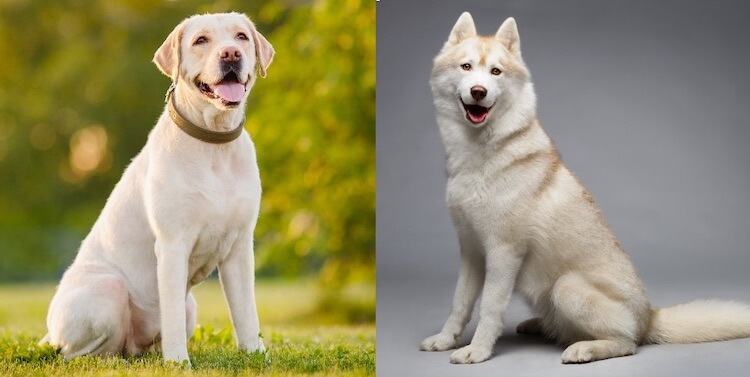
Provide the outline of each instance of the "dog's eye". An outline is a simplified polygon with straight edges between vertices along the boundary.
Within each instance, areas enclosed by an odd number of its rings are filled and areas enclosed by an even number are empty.
[[[200,36],[195,40],[193,44],[196,45],[204,44],[204,43],[208,42],[208,39],[204,36]]]
[[[237,34],[236,39],[241,40],[248,40],[248,38],[246,34],[241,32]]]
[[[496,68],[492,68],[491,73],[493,75],[499,75],[503,72],[500,69]]]
[[[472,68],[471,64],[467,63],[465,63],[461,65],[461,68],[466,71],[470,71]]]

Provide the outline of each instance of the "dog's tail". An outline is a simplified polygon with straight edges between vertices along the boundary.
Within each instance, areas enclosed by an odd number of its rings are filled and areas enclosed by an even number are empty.
[[[650,327],[645,337],[645,343],[659,344],[668,343],[692,343],[725,340],[750,337],[750,306],[741,303],[712,300],[699,300],[684,304],[652,310]]]

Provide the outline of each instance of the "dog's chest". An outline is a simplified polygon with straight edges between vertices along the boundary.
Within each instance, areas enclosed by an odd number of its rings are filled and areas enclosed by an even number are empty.
[[[237,244],[242,239],[253,231],[252,227],[257,219],[261,190],[257,169],[241,160],[228,163],[213,163],[195,186],[197,192],[195,206],[196,210],[192,214],[198,221],[197,227],[198,233],[189,261],[189,279],[192,284],[196,284],[205,279],[221,261],[225,259]],[[252,252],[248,249],[244,252]]]
[[[257,169],[242,159],[237,158],[224,161],[208,162],[206,167],[194,181],[193,186],[197,200],[194,204],[202,218],[198,221],[203,224],[210,233],[212,228],[221,229],[243,228],[248,226],[257,214],[261,190]]]
[[[451,211],[461,213],[467,221],[476,222],[484,222],[492,219],[496,221],[513,211],[520,193],[520,188],[507,182],[501,175],[496,174],[490,169],[465,169],[449,177],[447,182],[446,193],[446,199]]]

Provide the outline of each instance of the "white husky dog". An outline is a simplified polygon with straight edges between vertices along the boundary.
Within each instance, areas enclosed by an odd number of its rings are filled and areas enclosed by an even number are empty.
[[[569,346],[562,354],[563,363],[580,363],[634,354],[637,345],[647,343],[685,343],[723,340],[750,336],[750,307],[732,302],[700,301],[663,309],[651,308],[642,284],[631,262],[608,227],[592,197],[576,178],[561,162],[553,143],[541,127],[536,114],[536,98],[528,69],[521,58],[519,37],[515,20],[508,17],[494,36],[478,36],[471,15],[463,12],[436,58],[430,80],[440,133],[446,150],[447,200],[460,243],[461,267],[451,312],[441,332],[424,340],[419,348],[426,351],[441,351],[455,348],[481,290],[482,294],[477,330],[470,344],[453,352],[449,360],[454,363],[474,363],[488,360],[502,329],[502,320],[514,288],[521,293],[537,316],[518,325],[517,332],[527,334],[543,334]]]

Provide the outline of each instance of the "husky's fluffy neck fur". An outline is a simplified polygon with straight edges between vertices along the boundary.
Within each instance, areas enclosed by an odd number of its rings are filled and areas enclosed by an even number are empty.
[[[468,127],[464,118],[455,116],[457,112],[453,109],[449,109],[446,103],[440,103],[441,99],[436,98],[435,103],[438,115],[437,121],[446,152],[446,171],[449,177],[453,176],[472,167],[479,168],[486,165],[487,160],[491,160],[498,156],[513,139],[513,135],[529,128],[534,128],[533,140],[539,149],[549,149],[553,147],[550,139],[538,124],[537,115],[537,99],[532,82],[527,82],[518,93],[513,96],[514,100],[503,108],[494,109],[495,113],[487,120],[487,124],[480,128]]]

